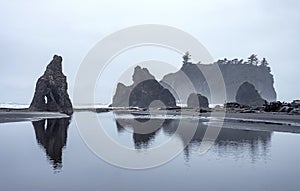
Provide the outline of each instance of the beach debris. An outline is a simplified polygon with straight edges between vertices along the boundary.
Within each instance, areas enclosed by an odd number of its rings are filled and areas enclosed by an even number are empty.
[[[300,115],[300,105],[296,104],[297,102],[294,101],[290,103],[277,101],[275,102],[267,102],[262,106],[254,106],[244,105],[234,102],[225,103],[224,106],[227,112],[242,113],[264,113],[269,112],[281,114]]]
[[[34,96],[30,105],[29,110],[32,111],[51,111],[64,113],[68,115],[72,115],[73,111],[73,107],[67,91],[68,87],[67,81],[67,77],[63,74],[62,69],[62,56],[54,55],[53,59],[48,65],[43,75],[37,80]]]
[[[294,100],[291,104],[292,107],[296,108],[300,108],[300,100]]]
[[[283,103],[279,101],[275,101],[277,102],[272,102],[265,104],[265,108],[264,111],[269,112],[279,112],[283,106]]]
[[[266,103],[264,111],[269,112],[278,112],[292,114],[300,114],[300,104],[299,100],[294,100],[293,102],[289,103],[277,101],[275,102]]]

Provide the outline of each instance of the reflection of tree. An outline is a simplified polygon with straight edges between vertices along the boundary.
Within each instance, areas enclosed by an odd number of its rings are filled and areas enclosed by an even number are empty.
[[[270,146],[270,142],[272,134],[272,131],[260,131],[240,129],[228,128],[222,128],[214,144],[213,152],[216,152],[218,155],[223,156],[233,155],[237,157],[243,157],[245,153],[249,155],[253,162],[259,157],[266,157]],[[160,132],[168,136],[176,136],[180,138],[183,143],[183,145],[187,145],[184,150],[184,158],[188,161],[192,154],[192,152],[197,151],[202,142],[204,135],[208,128],[200,118],[199,121],[184,120],[174,119],[166,119],[160,128],[150,133],[144,134],[132,133],[135,149],[145,149],[149,148],[149,144],[154,141],[157,136]],[[139,127],[132,128],[135,119],[132,118],[126,119],[120,119],[116,120],[117,128],[119,133],[126,132],[121,124],[132,129],[133,131]],[[190,131],[195,128],[193,127],[198,123],[196,131],[192,139],[190,141],[189,137]],[[180,123],[184,130],[177,131]]]
[[[44,148],[46,153],[49,158],[50,162],[55,170],[63,168],[62,167],[62,149],[65,147],[67,139],[67,133],[68,127],[70,123],[70,118],[64,118],[62,119],[51,119],[43,120],[32,122],[35,131],[36,137],[37,142]]]
[[[147,147],[149,147],[149,143],[155,138],[156,132],[155,130],[155,132],[146,134],[143,134],[133,133],[133,138],[135,145],[135,149],[149,148]]]
[[[249,153],[253,161],[259,156],[264,156],[267,154],[270,143],[272,132],[266,131],[260,131],[237,129],[226,128],[222,128],[215,142],[215,145],[217,149],[218,154],[223,155],[227,155],[228,150],[234,151],[233,155],[234,154],[238,155],[247,152]],[[202,141],[204,135],[207,129],[207,125],[204,125],[199,119],[199,124],[195,133],[192,139],[187,146],[184,151],[185,157],[188,161],[191,154],[191,150],[196,147],[199,147]],[[171,136],[177,129],[176,122],[174,122],[169,124],[172,126],[165,126],[163,129],[164,132],[168,132]],[[177,133],[177,134],[185,144],[189,141],[183,133]],[[188,130],[191,123],[183,121],[181,121],[182,125]]]

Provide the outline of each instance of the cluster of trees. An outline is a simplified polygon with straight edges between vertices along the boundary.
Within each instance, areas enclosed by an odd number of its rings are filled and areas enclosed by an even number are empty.
[[[253,54],[249,57],[248,57],[247,61],[245,61],[242,59],[239,60],[239,59],[228,60],[227,58],[221,59],[223,60],[219,60],[215,63],[220,64],[246,64],[255,66],[259,66],[269,68],[269,64],[265,57],[261,60],[260,61],[256,54]],[[189,63],[191,56],[189,52],[186,52],[184,56],[182,57],[183,59],[183,63]],[[201,64],[201,62],[196,63],[199,64]]]
[[[247,59],[249,60],[245,61],[242,58],[241,60],[237,59],[229,60],[227,58],[221,59],[223,60],[219,60],[215,63],[220,64],[245,64],[257,66],[268,67],[269,65],[268,61],[264,58],[261,60],[258,59],[257,55],[253,54]]]

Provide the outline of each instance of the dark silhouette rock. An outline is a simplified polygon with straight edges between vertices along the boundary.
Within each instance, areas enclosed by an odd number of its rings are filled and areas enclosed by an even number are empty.
[[[267,112],[280,112],[278,111],[282,108],[283,104],[282,102],[278,101],[276,102],[272,102],[268,103],[265,105],[265,109],[263,109]]]
[[[130,86],[126,86],[120,82],[117,86],[116,92],[113,98],[112,107],[133,107],[146,108],[153,107],[157,108],[165,106],[166,107],[176,107],[176,101],[174,97],[170,91],[162,86],[149,72],[146,68],[142,68],[138,66],[134,69],[133,80],[133,84]]]
[[[239,88],[236,95],[236,100],[239,104],[251,106],[263,106],[266,102],[260,95],[256,89],[255,89],[254,85],[248,82],[244,82]]]
[[[300,100],[293,100],[293,102],[291,104],[292,107],[296,108],[300,108]]]
[[[132,90],[130,94],[129,101],[129,105],[134,107],[147,108],[151,105],[153,107],[163,107],[163,105],[160,105],[158,101],[155,105],[155,100],[161,101],[165,106],[170,107],[175,107],[176,105],[175,99],[171,93],[166,89],[161,86],[154,78],[153,80],[149,80],[143,81],[136,85]]]
[[[210,100],[211,98],[211,93],[206,79],[201,71],[206,71],[210,75],[215,75],[213,70],[217,65],[220,69],[221,72],[224,79],[226,91],[227,100],[215,100],[216,104],[224,103],[224,101],[229,102],[236,102],[235,98],[237,91],[239,87],[243,82],[247,81],[253,84],[260,93],[263,98],[270,102],[272,101],[276,101],[276,92],[274,88],[274,80],[271,71],[270,67],[266,64],[257,65],[246,62],[242,60],[235,59],[231,60],[224,59],[211,64],[195,64],[191,62],[184,58],[183,64],[180,70],[176,72],[165,75],[161,81],[163,86],[168,89],[172,92],[177,92],[180,98],[182,103],[186,103],[188,96],[195,91],[189,88],[186,84],[191,82],[197,92],[202,94]],[[164,85],[168,83],[168,86]]]
[[[46,69],[43,75],[37,80],[34,96],[29,108],[29,110],[34,111],[52,111],[64,113],[70,115],[73,113],[73,108],[67,91],[68,87],[67,80],[66,76],[62,73],[62,57],[60,56],[54,55],[53,60],[49,64]]]
[[[209,106],[209,104],[208,99],[204,96],[200,94],[193,93],[189,95],[187,102],[187,106],[190,108],[200,108],[198,107],[204,108],[208,108]]]
[[[294,101],[290,103],[282,102],[279,101],[275,102],[266,103],[265,106],[264,111],[267,112],[282,112],[290,114],[300,114],[300,101],[298,100],[294,100]]]
[[[155,80],[155,77],[152,75],[150,73],[147,68],[141,68],[140,66],[136,66],[134,70],[133,77],[132,75],[132,79],[134,83],[134,84],[138,84],[146,80]]]

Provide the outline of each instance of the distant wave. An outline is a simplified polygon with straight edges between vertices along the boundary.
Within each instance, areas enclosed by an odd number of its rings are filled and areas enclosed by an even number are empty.
[[[0,103],[0,108],[4,108],[17,109],[29,108],[30,104],[26,104],[12,103]],[[85,104],[83,105],[77,105],[73,107],[76,108],[80,108],[78,109],[87,108],[104,108],[108,107],[109,104],[94,104],[96,105],[89,104]]]
[[[77,109],[81,109],[92,108],[106,108],[110,105],[108,104],[81,104],[79,105],[74,105],[73,107]]]
[[[25,104],[11,103],[0,103],[0,108],[6,108],[17,109],[28,108],[29,106],[29,104]]]

